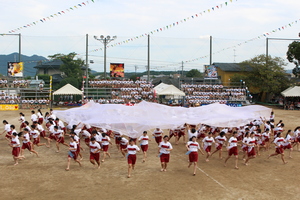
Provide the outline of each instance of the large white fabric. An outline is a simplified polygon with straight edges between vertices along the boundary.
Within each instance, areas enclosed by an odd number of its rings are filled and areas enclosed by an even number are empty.
[[[220,127],[237,127],[246,124],[255,119],[259,119],[261,117],[268,119],[271,111],[271,109],[263,106],[253,105],[242,107],[231,107],[217,103],[199,107],[183,108],[185,107],[171,107],[160,104],[143,101],[142,102],[133,106],[129,106],[114,104],[101,104],[90,102],[80,107],[66,110],[64,111],[54,111],[55,115],[69,124],[78,124],[79,122],[88,124],[92,126],[105,128],[120,132],[125,135],[135,138],[139,137],[143,131],[155,128],[168,129],[177,127],[186,123],[193,124],[198,124],[200,123]]]
[[[300,86],[293,86],[295,87],[290,87],[282,92],[280,93],[285,97],[300,97]]]

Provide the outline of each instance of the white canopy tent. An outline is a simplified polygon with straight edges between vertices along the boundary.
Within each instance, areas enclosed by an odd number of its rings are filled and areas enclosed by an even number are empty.
[[[66,85],[57,90],[52,94],[55,95],[83,95],[83,92],[80,90],[76,88],[70,84],[66,84]]]
[[[295,87],[290,87],[282,92],[280,93],[285,97],[300,97],[300,86],[293,86]]]
[[[159,96],[160,95],[165,95],[166,97],[166,99],[172,99],[170,98],[178,99],[182,97],[183,96],[185,96],[185,93],[173,85],[163,84],[165,83],[161,83],[155,87],[154,86],[154,91],[155,89],[157,95]]]

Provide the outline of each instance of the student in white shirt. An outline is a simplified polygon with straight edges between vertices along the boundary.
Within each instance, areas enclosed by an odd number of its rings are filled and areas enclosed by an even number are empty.
[[[149,136],[147,135],[147,131],[144,131],[142,136],[140,136],[140,139],[139,137],[138,142],[140,142],[140,145],[143,152],[143,161],[141,162],[145,162],[147,157],[148,144],[150,140],[149,141]]]
[[[163,138],[163,141],[159,143],[158,150],[158,156],[160,157],[161,165],[162,168],[161,169],[162,173],[163,171],[166,172],[167,164],[169,162],[170,156],[170,150],[171,152],[173,148],[170,142],[168,142],[169,138],[166,134]]]
[[[187,141],[186,147],[188,152],[189,158],[189,162],[188,169],[193,163],[194,165],[194,169],[193,176],[197,175],[196,174],[198,159],[198,151],[199,149],[203,156],[205,154],[201,151],[200,146],[198,142],[195,140],[197,139],[196,136],[192,136],[192,137],[188,143]]]
[[[127,155],[128,169],[128,176],[126,177],[130,178],[131,177],[131,173],[132,169],[136,168],[135,167],[136,159],[136,152],[139,152],[140,150],[140,149],[135,143],[133,139],[130,139],[129,141],[129,145],[127,147],[128,157]]]
[[[78,163],[81,168],[81,162],[78,160],[77,145],[76,141],[75,141],[73,136],[71,136],[70,139],[69,147],[68,158],[66,171],[69,171],[70,167],[70,162],[72,158]]]
[[[229,140],[227,146],[228,152],[228,156],[225,160],[224,166],[226,166],[226,163],[231,156],[234,155],[235,157],[235,169],[239,169],[238,166],[238,151],[237,144],[238,142],[237,137],[238,133],[235,131],[234,130],[233,135]]]

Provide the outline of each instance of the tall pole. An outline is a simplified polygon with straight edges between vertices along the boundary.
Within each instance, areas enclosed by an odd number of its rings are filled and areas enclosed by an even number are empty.
[[[268,56],[269,52],[268,54],[268,48],[269,44],[267,43],[269,43],[269,39],[267,37],[266,39],[266,66],[268,66]]]
[[[146,74],[148,74],[147,79],[148,82],[150,82],[150,34],[148,34],[148,57],[147,64],[148,68],[147,66],[148,73]]]
[[[183,64],[183,60],[182,63],[182,79],[183,77],[183,66],[184,68]]]
[[[21,33],[17,34],[19,35],[19,55],[18,62],[21,62]]]
[[[88,71],[88,34],[86,34],[86,78],[85,83],[86,81],[86,88],[85,86],[86,90],[85,88],[86,92],[86,97],[88,97],[88,74],[89,76]]]
[[[104,42],[104,78],[106,78],[106,50],[107,44],[107,40],[105,37]]]
[[[212,65],[212,36],[210,36],[210,65]]]

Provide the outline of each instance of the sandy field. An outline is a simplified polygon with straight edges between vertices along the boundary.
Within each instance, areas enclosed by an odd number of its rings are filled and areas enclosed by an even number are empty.
[[[160,172],[160,160],[156,157],[157,146],[154,140],[150,142],[147,161],[142,164],[142,152],[138,153],[136,167],[132,174],[131,178],[127,178],[127,163],[115,146],[110,147],[111,158],[104,162],[99,170],[95,169],[89,161],[89,148],[82,143],[85,150],[83,154],[82,167],[73,161],[71,162],[70,171],[65,171],[67,160],[67,147],[60,145],[61,153],[56,153],[55,143],[52,141],[50,149],[43,146],[35,149],[41,154],[39,158],[25,150],[26,159],[19,162],[18,166],[14,166],[11,150],[2,134],[0,140],[0,172],[1,180],[0,185],[1,199],[110,199],[168,199],[172,200],[181,199],[299,199],[300,187],[298,181],[300,175],[297,171],[300,161],[300,152],[294,150],[292,159],[285,157],[288,162],[285,166],[278,155],[267,160],[267,156],[275,151],[274,146],[267,152],[263,152],[255,159],[251,160],[248,166],[243,165],[240,153],[239,170],[234,170],[234,158],[229,159],[227,167],[223,166],[224,160],[219,159],[216,153],[209,162],[205,162],[205,156],[199,154],[199,163],[196,177],[192,176],[193,168],[187,168],[188,164],[185,145],[181,140],[179,145],[175,145],[173,137],[171,141],[174,149],[171,153],[171,158],[167,172]],[[285,130],[293,129],[299,124],[300,111],[291,111],[274,109],[276,122],[282,119],[286,126]],[[0,111],[1,120],[6,119],[10,124],[14,124],[19,127],[19,111]],[[20,110],[26,114],[26,119],[30,120],[30,110]],[[223,157],[227,156],[227,152],[223,152]],[[2,123],[0,128],[3,132]]]

